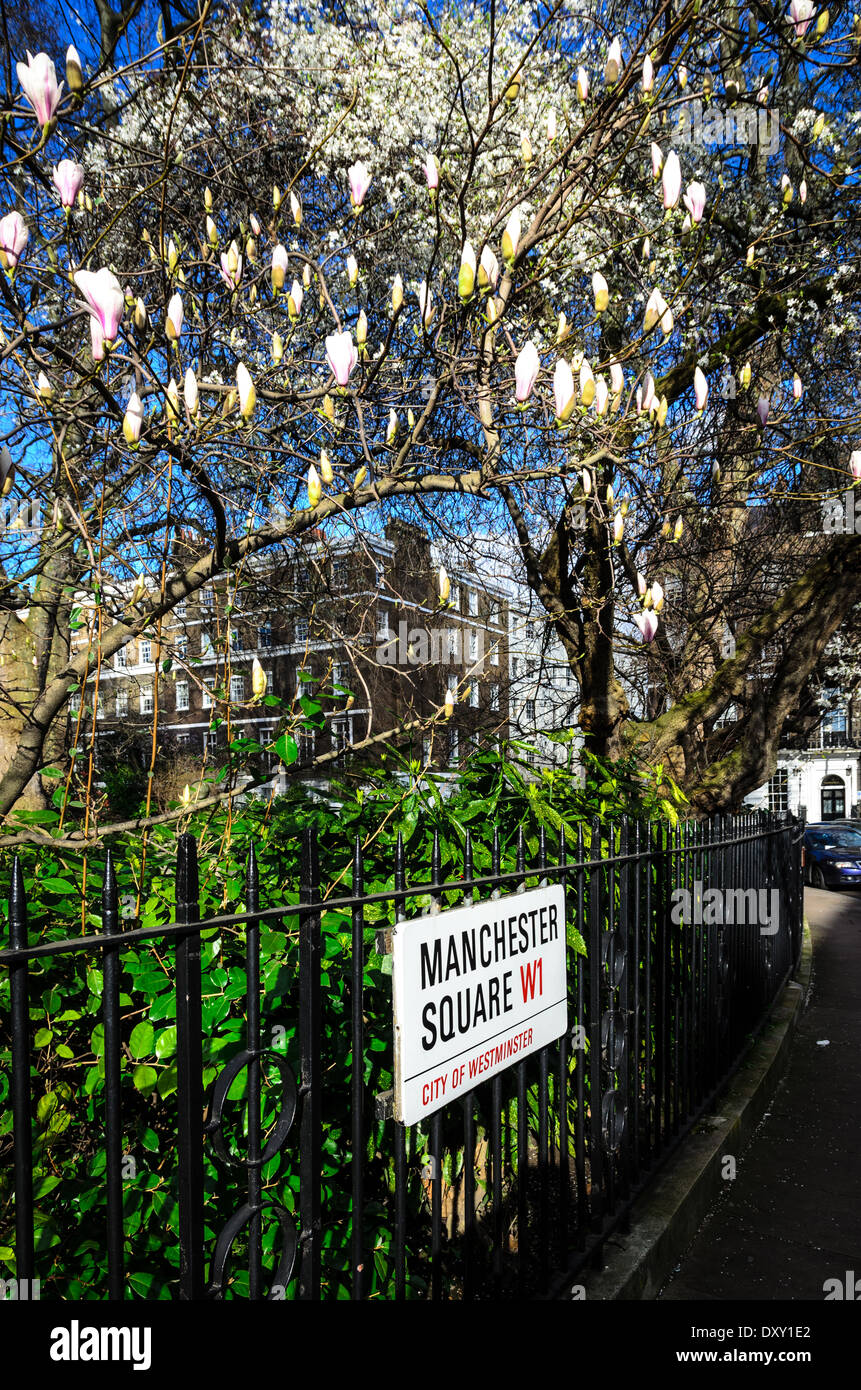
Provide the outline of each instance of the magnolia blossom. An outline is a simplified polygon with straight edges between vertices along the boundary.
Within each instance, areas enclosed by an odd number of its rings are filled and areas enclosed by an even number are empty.
[[[701,221],[706,200],[706,191],[704,186],[701,182],[693,181],[688,186],[683,198],[683,202],[690,216],[692,222],[696,225]]]
[[[663,166],[662,179],[663,205],[666,211],[675,207],[679,200],[681,189],[681,170],[679,160],[675,151],[670,151]]]
[[[579,382],[581,401],[584,407],[591,405],[595,397],[595,379],[589,362],[584,359],[579,365]]]
[[[74,282],[83,295],[91,314],[97,320],[105,342],[109,344],[116,338],[124,309],[124,297],[122,289],[115,275],[107,267],[95,272],[80,269],[74,273]]]
[[[595,303],[595,310],[596,314],[600,314],[607,308],[609,300],[609,290],[607,282],[604,276],[599,272],[595,272],[592,277],[592,287]]]
[[[642,86],[644,93],[651,93],[654,81],[654,69],[652,61],[648,53],[644,59],[642,71]]]
[[[802,179],[799,186],[799,197],[802,205],[806,203],[807,195],[807,187],[806,180]]]
[[[520,208],[516,207],[511,213],[505,227],[502,238],[501,246],[503,257],[506,261],[512,262],[516,255],[521,233],[521,217]]]
[[[696,399],[697,410],[704,410],[706,402],[709,397],[709,385],[701,368],[696,366],[694,369],[694,395]]]
[[[465,301],[470,298],[474,290],[477,264],[475,252],[471,243],[468,239],[463,245],[458,280],[458,290],[460,298]]]
[[[555,141],[557,134],[557,119],[555,109],[551,108],[548,113],[546,124],[548,142],[551,144]]]
[[[334,481],[334,473],[330,458],[326,450],[321,447],[320,460],[320,474],[323,482],[328,485]]]
[[[569,419],[574,409],[576,402],[573,376],[571,368],[567,361],[560,359],[555,368],[553,385],[556,417],[558,423],[563,423]]]
[[[798,373],[795,373],[793,379],[793,397],[797,400],[801,398],[803,391],[803,383]]]
[[[678,68],[677,77],[680,88],[684,89],[687,84],[688,78],[688,72],[686,66],[682,65]]]
[[[404,291],[402,278],[400,274],[396,274],[393,281],[392,290],[392,309],[393,313],[397,313],[403,304]]]
[[[124,416],[122,427],[124,436],[129,446],[133,448],[137,446],[140,438],[143,420],[143,407],[142,402],[137,392],[133,392],[129,399]]]
[[[619,396],[624,388],[624,377],[622,368],[619,362],[613,362],[610,368],[610,377],[611,389],[614,396]]]
[[[585,103],[588,97],[589,87],[589,79],[586,71],[581,65],[578,69],[577,81],[576,85],[578,98],[581,103]]]
[[[651,601],[655,613],[660,613],[664,602],[664,590],[658,581],[654,581],[650,587]]]
[[[334,375],[339,386],[346,387],[350,376],[358,361],[358,352],[349,330],[327,336],[325,343],[327,361]]]
[[[52,120],[60,103],[64,83],[57,83],[55,66],[48,54],[40,53],[34,57],[27,51],[27,63],[17,62],[16,67],[18,78],[25,96],[33,108],[40,126],[44,127]]]
[[[620,39],[617,36],[612,42],[608,51],[604,77],[605,77],[605,82],[611,85],[616,83],[622,63],[622,59]]]
[[[29,239],[29,232],[26,224],[21,216],[16,210],[0,219],[0,263],[6,271],[13,272]]]
[[[296,226],[301,226],[302,220],[302,208],[300,200],[296,193],[291,190],[290,197],[290,203],[292,215]]]
[[[183,303],[180,294],[176,293],[171,297],[168,307],[165,328],[168,339],[176,340],[180,337],[184,316]]]
[[[238,363],[236,371],[236,379],[240,405],[240,411],[244,419],[249,420],[256,406],[256,390],[249,372],[243,363]]]
[[[60,196],[62,206],[66,208],[72,208],[84,181],[85,173],[83,166],[70,159],[65,159],[53,168],[52,175],[53,182]]]
[[[658,625],[658,619],[653,610],[649,609],[634,615],[634,620],[641,634],[642,639],[644,643],[649,643],[653,641],[657,631]]]
[[[74,45],[68,45],[65,63],[65,76],[68,89],[72,92],[77,92],[83,89],[83,75],[81,59]]]
[[[425,328],[429,327],[435,312],[432,302],[432,295],[424,279],[420,284],[417,293],[417,297]]]
[[[637,585],[639,597],[643,599],[647,591],[647,587],[645,578],[641,572],[637,571],[636,576]]]
[[[609,392],[606,381],[603,375],[599,374],[595,379],[595,401],[596,413],[598,417],[602,417],[605,413],[609,404]]]
[[[349,284],[351,288],[356,286],[359,275],[359,270],[356,258],[352,254],[347,257],[346,265]]]
[[[440,178],[438,164],[435,157],[431,152],[428,156],[423,167],[428,189],[432,192],[438,190]]]
[[[617,512],[613,521],[613,540],[615,545],[619,545],[621,541],[624,531],[624,518],[621,512]]]
[[[255,699],[261,699],[266,691],[268,683],[268,677],[257,657],[252,660],[252,692]]]
[[[166,411],[167,419],[169,423],[177,422],[179,418],[179,393],[177,384],[175,380],[171,377],[166,394]]]
[[[652,406],[656,401],[655,384],[651,373],[647,372],[643,382],[642,409],[647,412],[651,410]]]
[[[307,490],[309,507],[313,508],[317,506],[322,496],[322,487],[320,478],[316,468],[313,464],[309,467],[307,479]]]
[[[187,411],[191,417],[195,416],[198,410],[199,402],[199,392],[197,380],[193,369],[189,367],[186,372],[184,380],[183,395]]]
[[[651,144],[651,157],[653,178],[656,180],[660,177],[663,166],[663,154],[659,146],[653,141]]]
[[[770,408],[770,403],[767,397],[761,396],[758,401],[757,408],[757,413],[761,427],[765,427],[769,416]]]
[[[498,260],[489,245],[485,245],[481,255],[478,273],[479,288],[495,288],[498,281],[500,268]]]
[[[815,8],[814,0],[792,0],[789,10],[791,20],[794,24],[795,32],[797,37],[803,37],[809,26],[810,19]]]
[[[222,253],[220,259],[221,268],[220,273],[222,278],[229,289],[233,291],[237,289],[241,279],[243,263],[243,259],[238,250],[237,243],[233,241],[227,253]]]
[[[649,334],[659,321],[666,335],[672,331],[672,315],[667,303],[659,289],[655,286],[647,302],[644,318],[643,331]]]
[[[441,603],[446,603],[450,597],[451,587],[450,579],[444,565],[440,565],[438,573],[438,588],[439,598]]]
[[[304,297],[304,291],[298,280],[294,278],[288,298],[288,314],[291,320],[296,320],[300,316]]]
[[[515,363],[516,397],[517,401],[522,403],[528,400],[534,387],[540,368],[540,359],[533,341],[528,341],[519,353]]]
[[[355,212],[360,210],[371,181],[371,176],[364,162],[357,162],[348,169],[348,175],[350,186],[351,201]]]
[[[851,453],[849,463],[849,470],[853,478],[857,481],[861,481],[861,450],[856,450]]]
[[[91,352],[94,363],[104,360],[105,354],[105,335],[100,322],[95,316],[91,315],[89,320],[90,324],[91,338]]]
[[[273,290],[279,290],[283,288],[288,267],[288,255],[285,247],[279,243],[273,248],[271,267],[271,278]]]

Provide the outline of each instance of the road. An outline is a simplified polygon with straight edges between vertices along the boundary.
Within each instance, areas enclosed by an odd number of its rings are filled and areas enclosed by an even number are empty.
[[[824,1300],[827,1279],[845,1280],[849,1270],[859,1282],[855,1298],[861,1301],[861,893],[805,890],[805,907],[814,940],[812,987],[793,1042],[788,1069],[764,1119],[738,1163],[737,1174],[709,1214],[659,1299],[664,1300]]]

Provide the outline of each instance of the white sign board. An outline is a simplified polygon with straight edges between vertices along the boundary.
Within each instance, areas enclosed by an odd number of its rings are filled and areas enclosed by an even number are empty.
[[[402,922],[393,931],[393,978],[395,1046],[395,1116],[412,1125],[526,1055],[558,1039],[567,1029],[566,929],[564,888],[556,885]]]

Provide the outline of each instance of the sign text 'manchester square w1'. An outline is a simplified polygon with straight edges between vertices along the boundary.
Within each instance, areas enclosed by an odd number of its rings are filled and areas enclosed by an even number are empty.
[[[395,1044],[395,1117],[412,1125],[532,1051],[558,1039],[567,1030],[566,932],[564,888],[555,885],[400,923],[393,932],[393,972]]]

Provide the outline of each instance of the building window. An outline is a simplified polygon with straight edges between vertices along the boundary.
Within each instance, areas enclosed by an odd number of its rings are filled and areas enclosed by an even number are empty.
[[[139,656],[140,664],[144,665],[148,665],[152,664],[152,644],[150,640],[142,639],[139,643]]]
[[[183,618],[187,616],[187,601],[183,598],[176,606],[174,610],[176,616]]]
[[[425,736],[423,739],[422,749],[423,755],[423,761],[425,765],[430,765],[432,760],[432,740],[430,736]]]
[[[241,632],[234,628],[230,628],[230,646],[232,651],[240,651],[244,650],[245,645],[243,636]]]
[[[128,715],[128,691],[124,689],[116,691],[116,703],[115,707],[117,716],[124,717]]]
[[[494,624],[499,624],[499,605],[497,600],[489,600],[488,617],[488,622]]]
[[[333,587],[339,589],[345,589],[349,587],[350,579],[350,562],[342,557],[333,561],[332,578]]]
[[[515,680],[519,678],[519,660],[514,656],[511,661],[511,669],[512,679]]]
[[[258,628],[258,644],[260,648],[270,648],[272,645],[272,629],[271,624],[267,623],[262,625]]]
[[[214,589],[211,587],[207,587],[203,589],[202,598],[202,603],[204,607],[210,608],[214,607],[215,600]]]
[[[351,742],[351,722],[349,718],[332,719],[331,728],[331,737],[333,749],[339,753],[343,753]]]
[[[105,716],[105,702],[103,698],[97,698],[95,710],[96,719],[102,720]]]
[[[845,817],[845,785],[841,777],[834,775],[828,775],[821,782],[821,820],[826,821]]]
[[[116,652],[114,659],[114,664],[116,669],[124,670],[127,666],[127,649],[124,647]]]
[[[298,743],[299,759],[303,762],[308,762],[313,760],[316,754],[316,731],[312,730],[303,730],[299,732]]]
[[[80,712],[81,702],[80,692],[77,692],[71,695],[69,705],[71,713],[76,715]]]
[[[375,575],[375,581],[378,588],[383,586],[384,580],[384,564],[376,559],[374,563]]]
[[[490,665],[499,666],[499,643],[494,643],[490,651]]]
[[[236,673],[231,675],[230,682],[230,699],[232,703],[237,704],[243,703],[245,699],[245,675],[242,673]]]
[[[449,606],[458,612],[460,609],[460,585],[451,581],[449,600]]]
[[[309,694],[308,686],[312,678],[312,672],[301,667],[297,672],[297,677],[296,698]]]
[[[536,718],[536,700],[530,699],[525,701],[525,708],[524,706],[526,720],[530,725],[534,725]]]
[[[295,641],[307,641],[309,634],[309,622],[307,618],[301,617],[296,617],[294,627]]]
[[[448,631],[448,659],[454,661],[458,661],[460,654],[460,630],[451,627]]]
[[[469,662],[476,662],[479,657],[479,634],[475,631],[471,631],[469,635]]]
[[[212,686],[206,683],[205,682],[201,689],[201,707],[204,709],[208,709],[212,708]]]
[[[205,631],[201,631],[200,642],[200,655],[203,657],[208,657],[213,655],[214,649],[212,639],[209,633]]]
[[[176,735],[176,742],[178,746],[185,747],[189,744],[190,736],[188,733],[183,732]]]
[[[175,639],[175,651],[177,659],[185,660],[188,655],[188,640],[186,636],[182,636]]]
[[[153,713],[154,708],[153,691],[152,687],[143,687],[140,693],[140,711],[141,715],[149,715]]]
[[[377,628],[377,634],[379,638],[389,638],[389,610],[382,605],[378,605],[376,618]]]
[[[780,767],[768,783],[768,804],[770,812],[781,813],[788,810],[788,770]]]
[[[189,708],[189,687],[187,682],[180,682],[178,681],[176,685],[176,707],[177,711],[187,711]]]
[[[204,755],[208,754],[213,757],[216,753],[218,748],[218,730],[212,729],[204,732],[203,737],[203,745]]]
[[[477,590],[470,589],[468,592],[468,610],[470,615],[474,616],[478,614],[479,609],[478,594]]]
[[[470,691],[470,704],[472,708],[479,708],[479,686],[477,682],[473,681]]]
[[[489,689],[490,703],[490,707],[491,711],[498,712],[499,708],[499,684],[492,684]]]
[[[456,763],[458,759],[459,740],[458,735],[458,730],[455,728],[450,728],[448,732],[448,750],[450,763]]]

